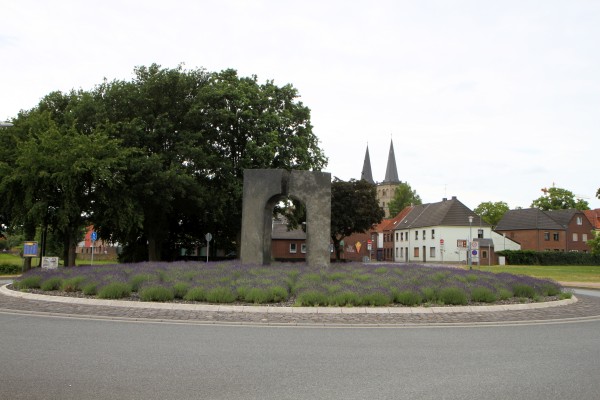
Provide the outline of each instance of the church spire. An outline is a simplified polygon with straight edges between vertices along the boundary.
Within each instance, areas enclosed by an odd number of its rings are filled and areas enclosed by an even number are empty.
[[[393,140],[391,140],[386,171],[385,178],[383,183],[401,183],[398,177],[398,173],[397,169],[395,156],[393,144]]]
[[[361,179],[365,180],[370,183],[374,185],[374,181],[372,175],[370,158],[369,154],[368,143],[367,146],[364,162],[362,171],[361,175]]]

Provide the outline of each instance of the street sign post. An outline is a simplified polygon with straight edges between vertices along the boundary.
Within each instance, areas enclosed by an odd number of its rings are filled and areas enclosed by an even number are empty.
[[[212,235],[211,233],[207,233],[205,236],[205,238],[207,242],[207,248],[206,257],[207,257],[206,261],[208,264],[209,256],[209,244],[212,239]]]
[[[97,233],[96,231],[92,231],[90,236],[91,242],[91,265],[93,265],[94,249],[95,242],[97,239]]]

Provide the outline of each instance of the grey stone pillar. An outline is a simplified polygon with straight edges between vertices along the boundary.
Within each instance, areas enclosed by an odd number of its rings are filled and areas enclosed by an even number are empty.
[[[328,266],[330,258],[329,248],[330,238],[331,196],[331,177],[329,173],[305,171],[292,171],[265,169],[244,170],[244,178],[241,247],[240,259],[243,264],[268,264],[271,260],[272,211],[277,202],[287,195],[305,203],[307,214],[307,264],[315,266]]]

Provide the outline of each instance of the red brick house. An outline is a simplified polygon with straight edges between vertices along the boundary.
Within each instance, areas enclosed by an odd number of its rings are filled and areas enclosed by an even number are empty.
[[[521,244],[521,250],[548,251],[566,251],[589,252],[587,241],[592,238],[593,225],[584,212],[576,209],[543,211],[535,208],[526,209],[509,210],[495,228],[497,232]]]
[[[306,234],[301,228],[288,230],[287,223],[284,219],[273,221],[271,239],[271,259],[278,261],[304,261],[306,258]],[[355,233],[343,239],[342,243],[343,249],[340,255],[342,261],[357,261],[361,262],[367,257],[374,258],[376,251],[374,238],[377,236],[372,232],[366,232],[364,233]],[[371,250],[368,249],[368,240],[372,240]],[[331,261],[335,260],[335,253],[331,252]]]

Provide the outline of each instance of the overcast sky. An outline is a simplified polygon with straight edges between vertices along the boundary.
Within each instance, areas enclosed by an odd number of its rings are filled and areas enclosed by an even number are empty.
[[[383,181],[390,142],[393,138],[400,179],[409,183],[427,204],[454,195],[471,209],[485,201],[506,201],[510,207],[528,207],[544,187],[563,187],[586,199],[594,209],[600,206],[595,194],[600,185],[597,156],[600,151],[600,1],[552,0],[482,1],[376,1],[278,0],[250,1],[162,1],[0,0],[0,121],[15,117],[20,110],[34,108],[42,97],[54,90],[91,89],[106,79],[132,79],[134,67],[156,63],[172,69],[182,62],[187,69],[204,68],[211,72],[233,67],[243,76],[257,75],[260,82],[273,79],[278,86],[291,83],[299,90],[302,102],[312,110],[312,125],[330,162],[325,170],[342,179],[359,178],[368,142],[374,180]]]

